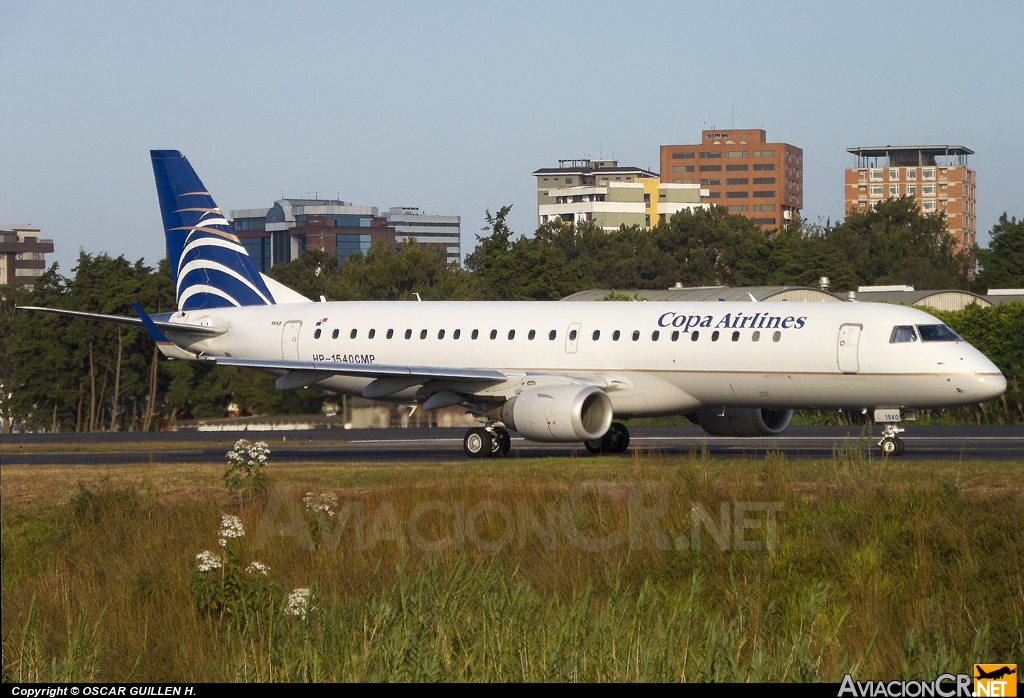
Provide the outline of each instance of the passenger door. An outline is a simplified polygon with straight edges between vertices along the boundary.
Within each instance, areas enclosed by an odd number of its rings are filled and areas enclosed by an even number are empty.
[[[862,328],[861,324],[844,324],[840,327],[837,350],[839,370],[845,374],[856,374],[859,370],[859,338]]]
[[[289,321],[284,324],[282,331],[281,346],[281,358],[287,360],[299,360],[299,337],[302,321]]]

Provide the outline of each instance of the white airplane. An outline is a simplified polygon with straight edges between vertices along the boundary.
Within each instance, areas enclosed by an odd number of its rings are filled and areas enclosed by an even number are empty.
[[[427,410],[462,404],[479,418],[480,426],[467,430],[463,446],[470,457],[502,457],[510,450],[509,430],[539,442],[581,442],[593,453],[619,453],[629,447],[628,429],[616,419],[684,414],[710,434],[721,436],[774,436],[788,428],[795,409],[842,409],[870,412],[885,425],[880,445],[884,454],[902,455],[901,421],[916,418],[916,409],[964,405],[995,398],[1006,390],[1006,380],[994,364],[935,317],[914,308],[872,303],[799,303],[313,302],[258,272],[224,216],[183,155],[176,151],[151,151],[179,310],[151,316],[135,303],[136,318],[34,308],[145,327],[167,357],[251,368],[276,375],[279,390],[311,386],[341,394],[418,405]]]

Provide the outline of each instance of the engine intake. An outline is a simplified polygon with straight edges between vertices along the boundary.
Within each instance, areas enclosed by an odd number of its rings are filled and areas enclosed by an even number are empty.
[[[597,387],[570,385],[554,385],[529,388],[503,404],[501,418],[505,425],[517,431],[527,439],[544,442],[567,442],[592,440],[602,437],[609,429],[613,415],[612,402],[606,393]]]
[[[697,422],[708,434],[719,436],[774,436],[782,433],[790,424],[793,414],[792,409],[740,409],[731,408],[723,410],[703,410],[697,413]]]

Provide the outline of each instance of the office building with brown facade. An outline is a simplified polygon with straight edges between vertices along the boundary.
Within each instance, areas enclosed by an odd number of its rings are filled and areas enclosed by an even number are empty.
[[[41,238],[40,229],[30,225],[0,224],[0,285],[18,285],[34,284],[46,269],[45,254],[54,252],[53,240]]]
[[[968,168],[967,157],[975,152],[960,145],[926,145],[922,146],[888,146],[847,148],[848,152],[856,156],[856,166],[845,170],[845,208],[847,212],[865,211],[886,199],[908,197],[914,199],[923,214],[945,214],[947,227],[961,249],[969,249],[976,244],[977,223],[976,216],[976,173]]]
[[[768,143],[764,129],[703,129],[700,144],[662,145],[660,149],[661,182],[697,185],[708,192],[702,200],[707,203],[726,206],[730,212],[745,215],[767,232],[797,217],[803,205],[803,150],[785,142]]]

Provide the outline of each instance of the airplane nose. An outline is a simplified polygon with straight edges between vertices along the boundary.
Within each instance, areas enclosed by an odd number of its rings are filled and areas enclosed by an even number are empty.
[[[995,374],[982,375],[976,377],[976,388],[982,401],[996,398],[1002,395],[1007,389],[1007,382],[1004,376],[997,369]]]

